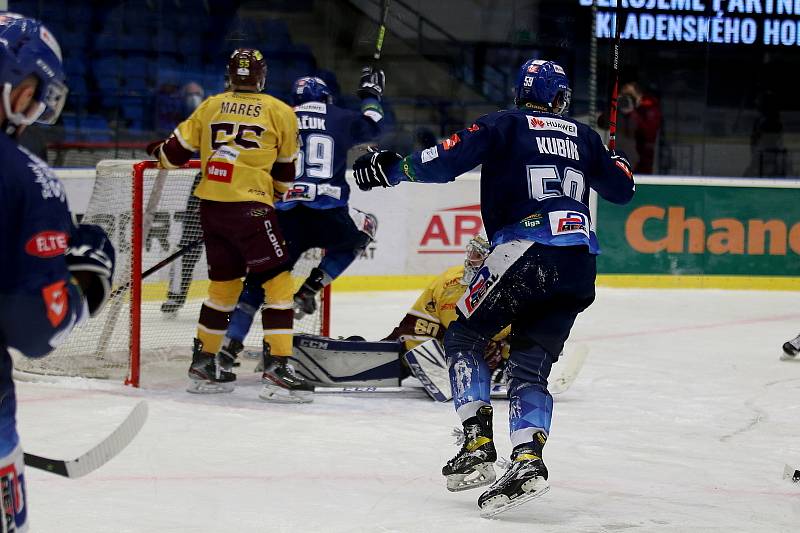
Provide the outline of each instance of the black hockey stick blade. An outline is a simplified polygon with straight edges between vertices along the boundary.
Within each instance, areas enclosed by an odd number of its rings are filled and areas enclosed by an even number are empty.
[[[82,477],[96,470],[121,452],[135,437],[139,432],[147,419],[148,409],[146,401],[140,401],[122,423],[111,434],[89,451],[72,460],[62,460],[43,457],[28,453],[24,453],[24,463],[28,466],[72,479]]]

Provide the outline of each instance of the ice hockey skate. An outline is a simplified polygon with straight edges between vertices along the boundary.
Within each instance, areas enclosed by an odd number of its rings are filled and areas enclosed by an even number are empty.
[[[169,292],[168,297],[162,304],[160,309],[165,319],[173,319],[177,317],[177,313],[183,306],[185,302],[186,296],[180,294]]]
[[[485,492],[479,497],[478,504],[481,510],[481,517],[490,517],[508,510],[541,496],[549,490],[547,469],[541,458],[532,447],[522,446],[515,449],[512,455],[512,461],[506,472]]]
[[[295,319],[302,319],[304,316],[312,314],[316,311],[317,305],[316,298],[319,291],[323,289],[323,282],[325,275],[323,271],[315,267],[311,271],[308,277],[294,296],[295,314]]]
[[[202,350],[203,346],[201,340],[194,338],[192,361],[188,374],[190,381],[187,392],[198,394],[211,394],[232,392],[234,388],[233,382],[236,380],[235,374],[228,369],[218,368],[215,355]]]
[[[781,360],[798,360],[797,356],[800,351],[800,335],[791,340],[784,343],[782,347],[783,353],[781,356]]]
[[[495,480],[496,476],[493,466],[498,457],[493,443],[492,416],[493,411],[491,406],[485,405],[480,407],[475,417],[464,422],[464,439],[461,451],[443,467],[442,474],[447,478],[447,489],[452,492],[462,491],[490,484]]]
[[[258,397],[265,401],[277,403],[311,403],[313,400],[314,386],[307,383],[305,379],[295,373],[294,369],[288,362],[288,357],[271,356],[269,344],[264,344],[262,383],[263,387]]]

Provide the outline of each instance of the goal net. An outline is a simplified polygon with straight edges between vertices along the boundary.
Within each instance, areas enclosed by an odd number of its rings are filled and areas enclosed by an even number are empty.
[[[100,314],[74,330],[65,343],[48,356],[40,359],[20,358],[15,361],[16,370],[28,374],[118,379],[135,386],[184,379],[191,359],[192,340],[195,335],[201,305],[206,295],[208,283],[207,270],[197,209],[200,202],[192,195],[199,169],[199,161],[192,161],[183,168],[168,171],[157,169],[153,161],[107,160],[97,164],[92,195],[82,221],[102,226],[114,244],[117,254],[112,296]],[[322,335],[329,335],[329,294],[327,290],[320,294],[316,313],[295,321],[294,332]],[[307,251],[297,263],[292,273],[296,290],[321,257],[321,249]],[[245,342],[246,352],[261,353],[262,329],[258,315]],[[156,268],[181,251],[186,252],[163,266]]]

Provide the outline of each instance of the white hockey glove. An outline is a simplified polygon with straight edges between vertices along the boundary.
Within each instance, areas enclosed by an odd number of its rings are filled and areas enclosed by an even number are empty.
[[[379,186],[384,187],[390,187],[394,185],[390,182],[388,177],[391,171],[402,159],[400,155],[394,152],[384,150],[365,154],[358,158],[353,164],[354,175],[356,183],[361,190],[367,191]]]

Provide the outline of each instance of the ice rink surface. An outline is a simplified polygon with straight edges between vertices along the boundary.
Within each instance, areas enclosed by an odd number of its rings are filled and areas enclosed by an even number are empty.
[[[19,383],[19,424],[24,446],[31,453],[67,459],[79,455],[107,435],[142,397],[148,400],[151,414],[138,438],[114,460],[83,479],[69,480],[30,469],[26,470],[32,532],[138,532],[391,531],[682,532],[800,532],[800,486],[781,479],[784,463],[800,464],[800,362],[779,362],[780,345],[800,331],[799,294],[786,292],[599,289],[596,303],[577,320],[570,342],[589,344],[588,360],[572,389],[556,397],[552,430],[544,456],[550,472],[551,492],[490,522],[479,517],[476,502],[481,489],[449,494],[439,469],[457,450],[450,432],[458,422],[451,405],[435,404],[423,395],[320,395],[309,405],[277,405],[260,402],[256,377],[249,373],[232,395],[195,396],[184,393],[182,381],[136,391],[117,384],[68,380],[55,384]],[[416,297],[416,292],[334,293],[333,333],[377,339],[389,332]],[[500,455],[509,456],[507,401],[496,401],[495,437]]]

